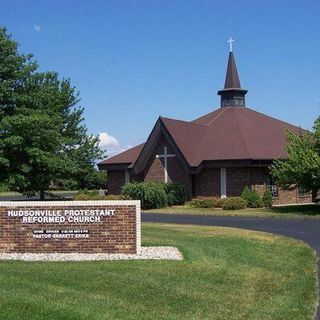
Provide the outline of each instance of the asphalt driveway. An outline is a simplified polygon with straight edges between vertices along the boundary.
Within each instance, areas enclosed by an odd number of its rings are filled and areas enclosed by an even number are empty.
[[[267,232],[298,239],[306,242],[317,251],[318,256],[320,256],[320,220],[302,219],[288,219],[262,218],[240,217],[224,217],[212,216],[186,215],[163,214],[153,213],[142,213],[142,221],[145,222],[171,223],[182,224],[186,224],[229,227],[246,229]],[[318,276],[320,280],[320,264],[318,261]],[[320,320],[320,311],[318,307],[317,320]]]

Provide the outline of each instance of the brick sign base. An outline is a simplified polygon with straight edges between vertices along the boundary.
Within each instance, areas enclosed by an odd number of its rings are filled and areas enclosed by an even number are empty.
[[[129,253],[139,253],[141,246],[140,201],[60,201],[44,202],[27,201],[25,202],[0,202],[0,253]]]

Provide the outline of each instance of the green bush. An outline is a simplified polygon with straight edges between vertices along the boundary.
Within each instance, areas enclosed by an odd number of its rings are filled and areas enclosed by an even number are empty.
[[[246,200],[240,197],[229,197],[231,198],[226,198],[222,200],[222,209],[225,210],[235,210],[244,209],[246,206]]]
[[[4,183],[0,183],[0,192],[6,192],[10,191],[9,187]]]
[[[80,194],[75,195],[74,200],[80,201],[93,200],[107,200],[106,196],[105,195],[93,194],[89,194],[82,193]]]
[[[90,191],[91,192],[85,192],[83,193],[79,192],[75,195],[74,200],[82,201],[93,200],[126,200],[129,198],[122,196],[124,195],[99,195],[98,193]]]
[[[270,189],[266,189],[263,195],[262,200],[264,206],[268,208],[268,207],[272,207],[272,201],[273,201],[272,197],[272,193]]]
[[[140,183],[127,183],[122,189],[122,195],[123,195],[132,199],[141,201],[141,209],[148,209],[165,207],[167,204],[167,195],[164,189],[164,185],[160,183],[146,182],[142,182]]]
[[[248,208],[259,208],[263,206],[263,203],[260,195],[259,194],[256,190],[251,190],[246,186],[244,190],[241,195],[241,198],[245,200]]]
[[[177,182],[172,182],[168,183],[162,184],[167,195],[167,204],[170,205],[181,205],[185,203],[187,197],[185,185],[181,183]]]
[[[259,208],[263,206],[262,200],[260,195],[256,190],[252,190],[251,192],[250,201],[248,205],[248,207],[255,208]]]
[[[203,198],[195,199],[193,200],[189,203],[191,207],[196,208],[218,208],[222,206],[222,200],[223,199],[211,197],[213,198]]]
[[[105,200],[130,200],[130,198],[129,197],[125,197],[125,196],[121,194],[119,195],[115,195],[109,194],[111,195],[107,195],[105,198]]]
[[[86,188],[85,189],[81,189],[76,193],[76,197],[78,195],[84,194],[90,196],[98,195],[100,193],[96,190],[90,190]]]
[[[251,192],[251,191],[248,186],[245,186],[245,187],[241,195],[241,199],[242,197],[247,203],[247,207],[248,205],[250,200]]]
[[[208,198],[204,199],[195,199],[190,202],[190,206],[194,208],[214,208],[215,202],[213,198]]]

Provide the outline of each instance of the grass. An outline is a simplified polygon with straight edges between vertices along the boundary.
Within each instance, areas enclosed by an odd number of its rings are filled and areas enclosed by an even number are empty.
[[[227,320],[313,320],[317,299],[316,254],[309,246],[295,240],[258,232],[227,228],[167,225],[157,224],[143,224],[143,245],[169,245],[178,246],[184,255],[184,261],[155,261],[79,262],[75,263],[65,262],[50,263],[46,262],[0,262],[0,318],[8,320],[64,319],[68,320],[97,319],[116,319],[137,320],[150,319]]]
[[[177,206],[169,207],[158,209],[144,210],[144,212],[149,213],[179,214],[190,215],[201,215],[224,216],[254,217],[284,218],[287,218],[320,219],[320,206],[315,204],[301,205],[285,206],[269,208],[249,208],[237,210],[224,210],[216,208],[192,208],[187,204],[183,206]]]

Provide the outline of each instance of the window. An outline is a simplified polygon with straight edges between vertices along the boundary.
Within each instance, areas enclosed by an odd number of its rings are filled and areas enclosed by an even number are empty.
[[[278,187],[279,186],[273,185],[267,185],[267,188],[271,191],[272,195],[273,198],[277,198],[279,196]]]
[[[310,196],[310,192],[305,189],[301,187],[298,187],[298,196],[301,197],[306,197]]]
[[[269,176],[267,179],[266,187],[271,191],[272,195],[273,198],[277,198],[279,196],[279,192],[278,187],[275,183],[272,177],[273,176]]]

